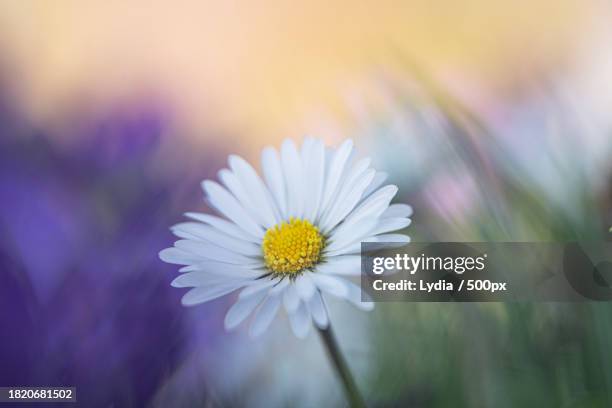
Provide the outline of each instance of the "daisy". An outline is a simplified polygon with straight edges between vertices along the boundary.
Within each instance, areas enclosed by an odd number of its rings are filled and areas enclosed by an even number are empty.
[[[224,325],[229,331],[250,318],[249,332],[253,336],[259,335],[267,329],[281,308],[285,309],[293,332],[301,339],[307,335],[313,323],[321,330],[328,330],[330,320],[324,296],[331,296],[347,300],[362,310],[373,310],[373,302],[363,302],[360,287],[348,279],[361,275],[361,242],[409,242],[409,236],[392,232],[410,225],[411,207],[404,204],[389,204],[397,192],[395,185],[383,185],[387,175],[370,167],[370,159],[355,157],[352,140],[347,140],[335,149],[326,147],[321,140],[307,138],[299,148],[292,140],[285,140],[279,152],[270,147],[263,150],[261,162],[263,181],[251,165],[239,156],[230,155],[227,168],[218,172],[219,182],[206,180],[202,183],[207,203],[217,211],[217,215],[191,212],[184,214],[193,221],[176,224],[171,230],[179,239],[172,248],[161,250],[160,257],[163,261],[184,266],[171,286],[192,288],[182,298],[183,305],[192,306],[238,291],[236,301],[226,314]]]

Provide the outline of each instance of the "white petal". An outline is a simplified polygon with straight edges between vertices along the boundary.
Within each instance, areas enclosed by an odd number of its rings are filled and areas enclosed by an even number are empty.
[[[324,183],[325,169],[325,147],[322,141],[317,140],[308,139],[303,146],[302,153],[304,168],[304,178],[306,183],[305,187],[305,201],[304,218],[314,222],[317,220]],[[308,140],[312,141],[307,144]]]
[[[369,165],[369,158],[365,161],[361,161],[354,166],[359,168],[353,170],[354,173],[350,175],[347,180],[343,181],[344,184],[328,209],[321,219],[320,226],[323,232],[327,232],[344,219],[354,208],[358,203],[363,195],[363,193],[375,175],[375,170],[371,169],[367,171],[367,165]],[[366,167],[362,168],[365,163]]]
[[[308,155],[315,141],[316,140],[312,137],[305,137],[302,143],[302,145],[300,153],[302,157],[303,161],[306,161],[306,157],[308,157]]]
[[[276,315],[281,303],[281,298],[277,295],[269,295],[259,307],[253,320],[250,327],[249,333],[252,337],[256,337],[262,334],[270,325]]]
[[[242,283],[236,282],[238,283],[230,283],[222,285],[216,285],[197,287],[190,290],[182,297],[181,301],[184,306],[192,306],[212,300],[232,292],[242,286]]]
[[[292,140],[286,139],[281,146],[281,163],[283,170],[288,197],[288,203],[287,216],[292,217],[301,218],[303,214],[303,203],[304,199],[302,190],[304,185],[303,180],[303,167],[301,158],[295,145]]]
[[[226,330],[231,330],[236,327],[249,316],[266,296],[268,292],[264,291],[260,291],[249,296],[245,296],[239,297],[232,307],[228,311],[224,320],[224,326]]]
[[[365,240],[363,241],[357,241],[349,245],[337,250],[331,251],[326,253],[326,257],[334,257],[348,255],[357,254],[361,254],[361,246],[362,242],[366,242]],[[371,242],[373,241],[368,241]]]
[[[186,273],[195,272],[201,272],[226,277],[241,279],[256,279],[269,272],[263,269],[251,269],[242,265],[229,264],[227,263],[208,260],[210,261],[205,261],[185,267],[180,269],[180,272]]]
[[[340,298],[345,299],[357,307],[362,310],[368,311],[374,309],[374,304],[371,300],[371,297],[365,292],[362,293],[361,287],[345,279],[335,278],[339,282],[343,289],[341,292],[337,291],[333,292],[329,291],[326,293],[329,293]],[[362,302],[362,295],[365,300]],[[322,275],[325,277],[330,277],[327,275]]]
[[[361,290],[361,287],[351,282],[345,282],[348,290],[346,297],[346,299],[359,309],[366,311],[370,311],[374,309],[374,303],[370,301],[371,299],[370,295],[366,292]],[[362,302],[362,296],[364,300]]]
[[[319,291],[317,291],[307,304],[309,312],[312,316],[313,320],[318,327],[323,329],[328,327],[329,323],[328,313],[322,297]]]
[[[267,228],[275,223],[272,219],[272,222],[266,219],[265,214],[260,211],[260,206],[254,203],[258,201],[258,197],[253,197],[246,186],[243,184],[235,173],[227,169],[223,169],[218,172],[218,177],[229,191],[238,201],[241,206],[251,218],[253,220],[260,226]]]
[[[374,175],[375,171],[370,169],[352,188],[339,202],[342,203],[335,208],[333,212],[330,213],[328,218],[323,222],[321,227],[324,232],[328,232],[344,219],[353,210],[360,200],[363,194],[363,191]]]
[[[240,298],[252,295],[253,294],[270,288],[279,282],[279,278],[272,278],[264,277],[255,282],[251,284],[241,292],[239,296]]]
[[[367,242],[398,243],[408,243],[412,241],[409,236],[402,234],[382,234],[375,237],[369,238],[362,242]]]
[[[289,313],[289,318],[291,327],[296,337],[301,338],[305,338],[308,334],[311,324],[311,317],[309,312],[303,302],[300,302],[298,308],[294,311]]]
[[[380,218],[376,227],[372,230],[371,234],[374,235],[382,234],[403,229],[410,225],[412,219],[406,218],[392,218]]]
[[[236,238],[223,233],[211,226],[193,222],[187,222],[175,225],[171,229],[177,236],[183,234],[184,237],[198,240],[203,240],[218,246],[246,256],[262,257],[262,247],[251,242],[247,242],[240,238]]]
[[[361,254],[361,243],[370,243],[374,242],[389,243],[395,243],[395,245],[389,244],[389,248],[400,247],[404,245],[405,243],[409,243],[411,240],[409,236],[401,234],[383,234],[381,235],[368,237],[361,240],[343,248],[333,251],[327,252],[325,255],[328,257],[333,257],[341,255],[356,254]]]
[[[316,286],[322,291],[339,297],[343,297],[347,295],[347,288],[343,279],[338,278],[334,276],[321,274],[312,274],[313,281],[314,281]]]
[[[366,189],[363,194],[363,200],[375,191],[381,186],[382,186],[388,177],[387,173],[381,171],[377,171],[374,178],[373,179],[370,184]]]
[[[338,233],[342,229],[347,229],[352,228],[362,222],[369,218],[375,218],[380,217],[383,212],[388,208],[389,202],[397,192],[397,186],[390,185],[382,188],[366,199],[353,210],[333,233],[332,235]],[[362,231],[364,227],[356,227]]]
[[[348,275],[355,276],[361,274],[361,256],[357,255],[348,255],[344,256],[332,257],[326,262],[317,265],[317,272],[319,273],[341,275]]]
[[[344,182],[349,185],[354,183],[362,177],[369,168],[371,163],[371,158],[362,158],[353,165]]]
[[[192,212],[184,213],[185,216],[209,225],[230,236],[258,244],[261,244],[261,239],[247,234],[235,224],[231,222],[216,216],[208,214]]]
[[[265,227],[265,221],[255,206],[251,205],[251,197],[236,175],[230,169],[222,169],[217,173],[219,178],[227,190],[237,199],[239,204],[250,217],[254,221],[260,226]]]
[[[311,277],[312,274],[309,272],[304,273],[295,280],[295,288],[299,297],[305,300],[309,300],[313,295],[316,289],[315,285]]]
[[[299,306],[300,302],[300,298],[295,287],[295,284],[290,284],[284,292],[283,297],[283,301],[286,311],[290,313],[294,312]]]
[[[399,204],[392,204],[385,210],[381,216],[386,218],[401,217],[409,217],[413,215],[413,210],[410,205],[398,203]]]
[[[342,205],[346,197],[356,184],[356,183],[360,181],[368,169],[371,161],[368,157],[360,160],[349,169],[347,165],[345,174],[342,178],[329,204],[322,214],[321,223],[323,223],[325,219],[329,217],[330,213],[338,209],[336,208]]]
[[[282,295],[287,287],[288,287],[290,283],[290,279],[283,279],[277,283],[270,289],[270,293],[271,295],[280,294]]]
[[[325,249],[325,253],[328,254],[344,248],[367,237],[373,235],[370,233],[376,226],[379,219],[372,217],[359,219],[359,222],[342,225],[335,231],[330,238],[330,244]]]
[[[173,264],[184,265],[189,265],[201,261],[201,257],[197,256],[192,253],[177,248],[171,247],[172,248],[167,248],[159,252],[159,256],[162,261]]]
[[[170,228],[173,234],[177,237],[182,239],[195,240],[199,240],[200,238],[193,234],[181,229],[175,229],[176,225]]]
[[[262,228],[252,219],[236,199],[227,190],[217,183],[206,179],[202,184],[203,187],[208,196],[211,205],[221,213],[231,220],[246,232],[258,238],[263,238],[264,232]]]
[[[277,151],[273,148],[269,147],[262,150],[262,168],[265,180],[268,187],[279,209],[281,218],[287,218],[287,206],[286,189],[283,177],[283,172]]]
[[[323,212],[327,208],[345,171],[345,167],[349,159],[353,146],[352,140],[348,139],[335,151],[331,160],[329,169],[326,173],[326,177],[323,195],[320,208]]]
[[[226,276],[218,274],[203,272],[205,271],[196,271],[181,274],[174,279],[171,283],[171,286],[179,288],[186,287],[210,286],[217,285],[221,286],[227,284],[239,283],[246,284],[255,277],[248,277]]]
[[[393,198],[399,189],[393,185],[388,185],[378,190],[360,204],[346,217],[345,222],[347,223],[354,222],[365,217],[378,217],[387,209],[392,198]]]
[[[280,215],[273,201],[269,191],[255,171],[252,166],[239,156],[231,155],[228,160],[231,168],[249,196],[249,204],[257,210],[267,229],[281,221]]]
[[[191,240],[180,240],[174,243],[176,247],[199,257],[199,263],[207,259],[216,261],[242,265],[247,265],[257,263],[258,259],[245,256],[230,250],[207,242]]]
[[[217,261],[208,259],[203,260],[201,259],[197,262],[183,267],[179,269],[179,272],[208,271],[207,272],[215,271],[220,271],[219,273],[229,274],[231,272],[232,268],[238,271],[238,273],[249,273],[255,276],[259,277],[268,273],[269,273],[266,268],[265,270],[263,262],[246,264],[226,263],[228,262]]]

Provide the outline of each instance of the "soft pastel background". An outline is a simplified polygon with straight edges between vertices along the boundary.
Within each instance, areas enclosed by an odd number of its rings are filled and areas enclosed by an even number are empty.
[[[252,342],[243,331],[223,333],[222,320],[231,298],[188,309],[180,306],[181,291],[168,286],[177,269],[158,260],[157,252],[174,241],[168,229],[185,211],[203,208],[199,180],[214,176],[231,151],[257,162],[259,149],[287,137],[320,136],[332,145],[347,136],[401,187],[397,200],[412,204],[416,213],[409,231],[415,240],[524,241],[611,240],[612,215],[612,5],[604,0],[333,1],[68,1],[1,0],[0,5],[0,385],[61,385],[78,387],[79,405],[90,407],[343,406],[343,395],[316,335],[295,340],[282,316],[263,337]],[[332,322],[368,402],[373,406],[460,407],[612,407],[612,305],[603,304],[382,304],[370,315],[331,301]]]

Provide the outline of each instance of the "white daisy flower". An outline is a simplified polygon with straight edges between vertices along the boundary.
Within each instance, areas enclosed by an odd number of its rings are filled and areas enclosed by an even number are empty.
[[[225,329],[233,329],[252,315],[249,333],[255,337],[264,332],[282,306],[286,310],[293,331],[300,339],[307,335],[313,322],[323,330],[329,325],[329,316],[323,294],[345,299],[364,311],[373,309],[372,302],[362,302],[360,287],[346,278],[360,276],[360,242],[409,242],[409,236],[392,232],[410,225],[411,207],[404,204],[390,204],[398,189],[393,185],[382,186],[387,175],[370,168],[370,159],[355,159],[352,140],[347,140],[336,149],[328,148],[319,140],[307,138],[299,149],[290,139],[284,142],[279,153],[273,148],[265,148],[262,153],[263,181],[249,163],[234,154],[228,158],[229,169],[222,169],[218,174],[221,183],[209,180],[202,183],[207,203],[220,214],[185,213],[192,221],[175,225],[171,231],[180,238],[173,247],[160,251],[160,258],[166,262],[182,265],[181,274],[171,284],[175,287],[193,287],[181,300],[186,307],[202,303],[241,289],[234,304],[225,317]]]

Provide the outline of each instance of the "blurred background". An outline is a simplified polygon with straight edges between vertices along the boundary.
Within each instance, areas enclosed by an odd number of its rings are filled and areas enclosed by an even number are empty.
[[[0,12],[0,386],[77,386],[79,405],[90,407],[344,406],[342,391],[316,335],[296,340],[281,317],[261,339],[250,340],[243,330],[224,334],[222,320],[231,298],[188,309],[180,306],[181,291],[168,286],[178,269],[159,260],[156,253],[174,242],[168,228],[186,211],[203,209],[199,180],[214,177],[231,151],[259,164],[259,151],[288,137],[319,136],[334,145],[347,136],[401,187],[397,200],[414,206],[414,224],[407,230],[416,241],[540,241],[611,240],[612,202],[612,5],[604,0],[428,1],[331,2],[79,1],[2,0]],[[459,407],[612,407],[612,306],[604,303],[476,304],[381,304],[368,315],[330,300],[332,323],[370,406]]]

